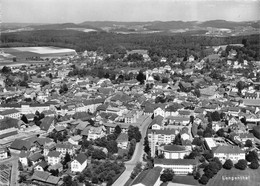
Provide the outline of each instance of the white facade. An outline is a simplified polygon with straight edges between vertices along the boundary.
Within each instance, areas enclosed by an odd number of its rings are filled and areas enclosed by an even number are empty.
[[[81,162],[80,164],[77,160],[73,160],[71,163],[71,171],[74,172],[82,172],[85,168],[87,165],[87,160],[81,164]]]
[[[60,163],[61,159],[59,155],[59,157],[52,157],[48,156],[47,160],[50,165],[54,165],[58,163]]]

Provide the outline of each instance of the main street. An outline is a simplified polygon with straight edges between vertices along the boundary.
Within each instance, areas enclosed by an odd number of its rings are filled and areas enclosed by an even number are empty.
[[[130,161],[125,162],[125,166],[126,168],[125,170],[118,179],[114,182],[113,186],[122,186],[127,182],[130,177],[131,173],[133,170],[137,162],[142,162],[142,160],[144,152],[143,150],[144,138],[146,135],[147,130],[152,120],[150,117],[147,117],[142,123],[139,129],[141,129],[140,130],[142,137],[142,138],[138,144],[137,142],[134,153]]]

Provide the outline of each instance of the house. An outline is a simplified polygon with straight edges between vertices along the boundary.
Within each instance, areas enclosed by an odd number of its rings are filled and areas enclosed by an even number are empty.
[[[56,146],[56,151],[60,152],[63,157],[64,157],[67,152],[69,155],[73,155],[75,152],[75,148],[72,144],[68,143],[64,144],[66,143],[58,143]]]
[[[87,140],[96,140],[94,139],[100,138],[106,135],[105,134],[106,128],[104,126],[100,126],[98,127],[91,127],[88,132],[88,136]]]
[[[74,172],[82,172],[85,168],[87,165],[87,156],[85,154],[81,153],[80,155],[79,153],[71,163],[71,171]]]
[[[128,145],[128,134],[126,133],[121,133],[117,138],[116,140],[117,144],[118,147],[123,149],[127,149]]]
[[[53,165],[58,164],[56,163],[60,163],[62,154],[60,152],[56,151],[50,151],[47,156],[47,158],[48,164]]]
[[[137,111],[130,111],[124,116],[125,118],[124,119],[125,123],[136,123],[137,122],[137,118],[138,116],[136,112]]]
[[[53,170],[58,170],[60,173],[63,169],[63,165],[61,163],[57,163],[57,164],[52,165],[48,167],[48,171]]]
[[[32,163],[34,165],[40,161],[43,157],[41,153],[39,152],[35,153],[33,153],[30,157],[29,155],[29,159]]]
[[[22,150],[19,155],[19,161],[23,164],[21,165],[28,166],[28,158],[30,154],[30,153],[31,152],[27,151]]]
[[[44,144],[43,151],[43,155],[46,156],[47,156],[49,152],[54,150],[56,147],[56,143],[55,142],[52,142]]]
[[[235,163],[241,159],[245,159],[245,153],[244,151],[239,148],[241,147],[236,146],[232,146],[228,145],[230,146],[218,146],[214,149],[213,150],[213,155],[214,157],[218,157],[221,162],[223,163],[228,159],[232,160],[234,164]]]
[[[160,167],[164,169],[172,169],[176,175],[184,175],[191,174],[196,167],[197,167],[198,163],[198,161],[194,159],[154,159],[154,166],[156,167]]]
[[[54,128],[54,117],[45,117],[41,120],[40,129],[46,132],[47,133],[51,132]]]
[[[150,124],[151,128],[154,130],[159,130],[163,128],[163,123],[164,117],[160,115],[158,115],[155,117],[154,118]]]
[[[191,150],[191,148],[188,148],[184,146],[176,145],[163,145],[165,146],[160,146],[158,149],[159,154],[163,154],[165,159],[183,159],[185,155],[186,155],[190,154]]]
[[[82,136],[78,135],[74,136],[71,136],[68,140],[68,142],[72,144],[73,145],[78,145],[81,140],[82,140]]]
[[[2,160],[8,158],[8,152],[7,148],[5,148],[1,147],[0,150],[0,160]]]
[[[20,119],[21,115],[19,110],[15,109],[7,109],[9,110],[5,110],[1,112],[0,113],[0,119],[2,119],[6,117],[8,117],[16,119]]]
[[[149,169],[144,171],[140,173],[136,179],[134,181],[132,185],[133,186],[160,186],[161,182],[160,179],[160,175],[162,171],[162,168],[160,167],[156,167],[156,165],[153,169]]]
[[[37,163],[35,167],[34,166],[34,170],[39,171],[45,171],[47,169],[48,165],[49,164],[45,161],[40,161],[42,162]]]
[[[30,141],[26,140],[19,139],[15,139],[10,146],[10,149],[22,151],[20,150],[23,150],[27,151],[34,150],[32,149],[33,145]]]
[[[163,116],[164,118],[165,114],[165,106],[167,105],[162,105],[160,106],[155,109],[154,110],[154,117],[158,116],[159,115]]]
[[[39,182],[44,185],[56,185],[54,186],[58,185],[59,181],[60,181],[60,177],[52,176],[51,173],[43,171],[34,171],[34,173],[30,179],[34,184],[34,182],[38,183]]]

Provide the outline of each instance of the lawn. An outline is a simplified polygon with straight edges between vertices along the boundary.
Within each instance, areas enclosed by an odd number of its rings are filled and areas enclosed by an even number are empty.
[[[251,170],[253,169],[248,168],[245,170],[240,170],[233,168],[231,170],[221,169],[216,176],[209,180],[207,186],[221,186],[219,185],[226,186],[255,186],[259,184],[260,182],[260,169],[256,170]]]

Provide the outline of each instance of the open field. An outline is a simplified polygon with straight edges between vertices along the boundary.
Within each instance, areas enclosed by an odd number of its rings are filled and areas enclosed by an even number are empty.
[[[51,57],[55,57],[71,55],[75,55],[76,53],[77,52],[73,49],[64,48],[52,47],[13,47],[11,48],[0,48],[0,50],[4,51],[5,53],[10,54],[17,57],[17,58],[21,58],[38,57],[46,57],[44,58]]]
[[[260,170],[253,170],[249,168],[248,168],[245,170],[240,170],[233,168],[231,170],[221,169],[215,177],[209,180],[207,186],[221,186],[219,185],[228,186],[256,186],[260,185]]]

